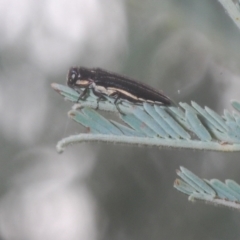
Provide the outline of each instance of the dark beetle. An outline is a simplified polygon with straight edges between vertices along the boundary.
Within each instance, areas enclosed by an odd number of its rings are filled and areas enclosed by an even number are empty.
[[[102,69],[98,68],[72,67],[69,71],[67,79],[68,86],[76,90],[80,89],[84,89],[80,95],[79,100],[85,98],[87,93],[89,89],[92,89],[94,94],[99,97],[98,102],[105,99],[105,96],[116,97],[114,102],[119,111],[118,104],[123,100],[127,100],[134,103],[140,104],[144,102],[165,106],[169,106],[175,104],[170,99],[161,92],[156,90],[149,86],[140,82],[118,74],[112,73]]]

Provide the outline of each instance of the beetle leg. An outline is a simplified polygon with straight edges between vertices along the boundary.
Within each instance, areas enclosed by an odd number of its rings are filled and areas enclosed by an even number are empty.
[[[98,110],[99,106],[99,102],[107,99],[106,98],[104,95],[104,93],[101,93],[95,90],[94,86],[92,89],[92,90],[96,97],[97,95],[98,97],[97,102],[97,106],[95,110]]]
[[[89,88],[89,86],[87,86],[81,93],[78,98],[76,102],[77,102],[78,104],[79,100],[84,100],[84,99],[86,96],[88,92]]]
[[[113,92],[115,93],[111,94],[111,96],[116,96],[116,100],[115,98],[114,103],[117,109],[120,114],[125,115],[125,113],[123,113],[119,107],[119,105],[122,101],[122,99],[120,99],[121,95],[121,93],[117,92]]]

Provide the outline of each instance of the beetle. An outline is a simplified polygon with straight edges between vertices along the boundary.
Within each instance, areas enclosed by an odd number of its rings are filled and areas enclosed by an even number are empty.
[[[149,86],[136,80],[114,73],[98,68],[71,67],[68,73],[67,78],[67,85],[72,88],[78,91],[78,89],[83,89],[78,99],[78,100],[84,100],[87,96],[89,89],[92,89],[93,93],[98,96],[97,103],[98,103],[102,100],[106,100],[106,96],[115,97],[114,103],[121,114],[118,104],[120,104],[123,100],[127,100],[135,104],[142,104],[146,102],[153,104],[164,106],[170,106],[174,104],[172,100],[161,92],[156,90]]]

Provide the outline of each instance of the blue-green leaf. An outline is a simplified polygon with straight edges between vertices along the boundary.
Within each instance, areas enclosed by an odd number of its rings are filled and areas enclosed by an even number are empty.
[[[74,103],[79,102],[73,106],[73,110],[69,111],[69,116],[74,120],[87,128],[88,132],[91,136],[87,137],[85,133],[79,133],[79,136],[73,136],[59,142],[58,147],[59,151],[62,151],[64,147],[72,143],[87,141],[115,142],[149,146],[168,147],[196,149],[223,151],[240,151],[240,115],[234,112],[224,111],[223,117],[207,107],[203,108],[193,101],[191,106],[186,103],[179,103],[180,107],[174,106],[162,106],[145,103],[141,106],[124,100],[117,107],[114,103],[115,97],[106,97],[106,100],[97,102],[97,97],[90,91],[88,97],[84,100],[79,100],[79,95],[81,91],[77,92],[68,87],[57,84],[52,84],[52,87],[66,99]],[[116,114],[118,118],[113,120],[111,115],[106,116],[100,111],[109,111]],[[239,109],[239,103],[234,100],[232,103],[235,109]]]
[[[224,206],[233,208],[240,209],[240,187],[235,181],[231,180],[226,180],[224,183],[217,179],[208,180],[200,178],[185,168],[181,167],[179,171],[177,171],[177,175],[183,179],[176,179],[174,183],[174,187],[181,192],[188,195],[190,200],[203,200],[216,206]]]

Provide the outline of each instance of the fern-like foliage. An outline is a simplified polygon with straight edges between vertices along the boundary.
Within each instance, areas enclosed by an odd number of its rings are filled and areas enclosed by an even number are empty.
[[[239,0],[218,0],[222,5],[224,8],[226,12],[229,16],[239,29],[240,29],[240,4]]]
[[[203,179],[200,178],[184,167],[180,167],[180,170],[177,170],[177,175],[182,179],[176,179],[174,183],[174,187],[181,192],[188,195],[190,201],[197,200],[202,200],[208,203],[214,204],[216,206],[223,206],[232,208],[240,210],[240,185],[234,181],[228,179],[224,183],[217,179],[213,179],[209,180]]]
[[[135,105],[127,101],[123,101],[119,106],[121,114],[117,109],[114,103],[114,98],[109,97],[106,101],[99,102],[98,109],[115,113],[119,116],[119,121],[115,121],[109,117],[105,117],[96,110],[97,106],[97,99],[91,92],[85,101],[81,101],[74,105],[71,111],[69,111],[68,116],[75,121],[87,128],[88,132],[68,137],[58,142],[57,149],[60,153],[68,144],[90,141],[96,141],[122,143],[151,146],[183,148],[223,151],[240,151],[240,115],[235,112],[230,112],[225,110],[222,117],[208,107],[203,108],[193,101],[190,105],[186,103],[180,103],[178,107],[174,106],[168,107],[153,105],[146,103],[141,106]],[[67,99],[75,103],[78,101],[79,93],[68,87],[54,83],[51,87]],[[240,103],[236,101],[232,101],[232,105],[236,111],[240,112]]]

